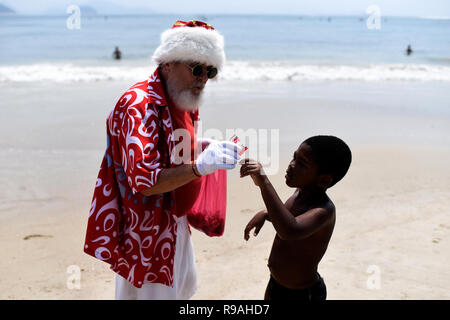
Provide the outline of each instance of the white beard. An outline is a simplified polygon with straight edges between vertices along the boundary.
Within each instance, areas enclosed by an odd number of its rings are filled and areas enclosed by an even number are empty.
[[[203,102],[203,91],[198,96],[193,94],[190,88],[179,91],[176,85],[175,81],[171,81],[169,78],[167,81],[167,93],[178,108],[187,111],[193,111],[199,108],[199,107]]]

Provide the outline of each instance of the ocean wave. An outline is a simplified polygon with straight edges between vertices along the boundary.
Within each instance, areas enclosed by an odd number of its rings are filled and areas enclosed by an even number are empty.
[[[419,17],[420,19],[435,20],[450,20],[450,17],[448,16],[422,16],[424,17]]]
[[[331,65],[307,64],[287,62],[261,62],[239,61],[228,61],[220,75],[220,80],[245,81],[315,81],[330,80],[337,81],[341,80],[356,81],[439,81],[450,82],[450,66],[418,64],[414,65],[398,64],[358,65]],[[114,81],[124,80],[137,81],[144,79],[156,68],[147,64],[140,64],[114,66],[110,65],[95,66],[81,65],[70,63],[42,64],[23,65],[13,66],[0,66],[0,83],[16,82],[81,82]]]
[[[38,81],[61,82],[84,82],[107,81],[116,80],[139,79],[145,79],[151,73],[151,69],[141,67],[121,66],[92,66],[78,65],[70,63],[45,63],[38,64],[11,66],[0,66],[0,82],[34,82]]]
[[[387,65],[382,64],[378,65],[317,65],[295,64],[276,63],[270,62],[257,64],[246,62],[230,62],[224,71],[222,77],[231,80],[283,80],[289,81],[318,80],[347,80],[370,81],[384,81],[388,80],[409,81],[450,81],[450,66],[419,65],[391,64]]]

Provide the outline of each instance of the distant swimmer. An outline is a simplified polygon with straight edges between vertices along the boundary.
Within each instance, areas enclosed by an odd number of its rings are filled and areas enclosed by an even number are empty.
[[[115,52],[114,50],[113,55],[116,60],[120,60],[121,58],[122,53],[121,52],[117,46],[115,48]]]
[[[410,45],[408,45],[408,46],[405,53],[407,54],[405,55],[409,55],[408,56],[412,54],[413,52],[413,51]]]

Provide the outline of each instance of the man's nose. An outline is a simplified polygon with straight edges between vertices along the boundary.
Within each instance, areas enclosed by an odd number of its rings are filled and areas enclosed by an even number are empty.
[[[201,81],[206,84],[207,80],[208,82],[208,77],[206,71],[201,77]]]
[[[198,79],[204,83],[206,83],[208,81],[208,77],[207,72],[208,74],[207,67],[206,65],[203,65],[203,71],[201,75],[197,77]]]

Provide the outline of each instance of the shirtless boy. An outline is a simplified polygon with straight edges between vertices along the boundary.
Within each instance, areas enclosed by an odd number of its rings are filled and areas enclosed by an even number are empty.
[[[276,234],[269,259],[268,265],[271,275],[265,294],[265,300],[293,299],[300,301],[318,301],[326,299],[326,287],[323,279],[317,271],[318,265],[326,250],[335,225],[335,206],[326,193],[327,189],[336,184],[348,171],[351,161],[351,152],[349,148],[341,139],[331,136],[314,136],[303,142],[295,152],[286,172],[285,180],[288,186],[296,189],[292,196],[283,204],[268,178],[263,172],[261,164],[253,160],[245,159],[240,172],[242,177],[250,175],[255,183],[260,189],[267,210],[260,211],[250,220],[244,231],[244,238],[248,241],[250,231],[255,227],[254,236],[258,234],[266,219],[270,221],[276,230]]]

